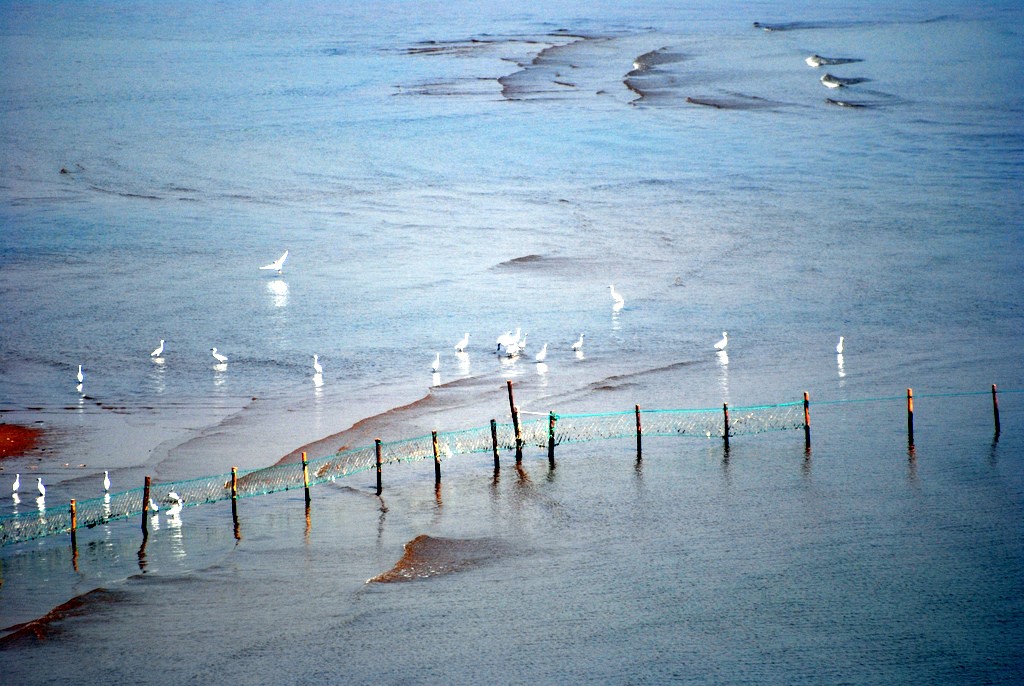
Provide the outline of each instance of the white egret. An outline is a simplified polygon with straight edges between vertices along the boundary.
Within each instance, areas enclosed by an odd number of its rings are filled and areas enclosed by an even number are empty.
[[[104,473],[103,486],[105,492],[109,492],[111,484],[109,477],[108,471],[105,470]]]
[[[545,343],[535,357],[535,361],[538,363],[542,363],[546,360],[547,354],[548,343]]]
[[[714,348],[720,351],[725,349],[728,343],[728,336],[727,332],[723,331],[722,335],[722,339],[715,343]]]
[[[454,347],[456,352],[461,353],[465,352],[465,348],[467,347],[469,339],[469,333],[467,332],[460,341],[458,341]]]
[[[37,489],[41,497],[45,497],[46,489],[40,476],[37,480]]]
[[[323,370],[322,365],[319,363],[318,354],[313,354],[313,364],[314,374],[318,375],[322,374]]]
[[[155,501],[151,498],[149,498],[148,503],[148,510],[153,513],[159,513],[159,507]]]
[[[176,492],[172,491],[167,494],[167,500],[171,503],[166,512],[167,516],[172,517],[177,517],[181,512],[183,505],[182,500]]]
[[[584,334],[580,332],[579,338],[574,344],[573,342],[571,349],[576,352],[581,351],[583,344],[584,338]]]
[[[164,350],[165,339],[161,339],[158,347],[151,352],[151,357],[160,357]]]
[[[20,486],[20,474],[16,474],[16,478],[12,485],[12,493],[18,493]]]
[[[622,296],[615,289],[614,285],[609,285],[610,293],[614,303],[614,307],[621,308],[624,304],[624,300]]]
[[[438,373],[440,366],[440,358],[439,353],[435,353],[435,358],[432,364],[431,369],[432,373]]]
[[[78,370],[77,375],[76,377],[79,384],[83,383],[84,381],[84,375],[82,365],[78,365]]]
[[[271,263],[260,267],[261,270],[268,270],[275,271],[279,274],[281,274],[283,270],[283,265],[289,254],[287,249],[278,259]]]
[[[228,358],[222,354],[218,353],[217,348],[213,347],[211,351],[212,356],[216,359],[218,363],[226,363],[228,360]]]
[[[842,356],[844,348],[844,337],[840,335],[838,343],[836,347],[836,353]]]

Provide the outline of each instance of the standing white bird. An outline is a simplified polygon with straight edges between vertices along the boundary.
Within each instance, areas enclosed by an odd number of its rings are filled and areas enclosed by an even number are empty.
[[[151,357],[160,357],[164,350],[164,343],[166,342],[162,338],[158,347],[151,352]]]
[[[614,306],[620,308],[624,305],[624,300],[622,296],[615,289],[614,285],[609,285],[610,293],[614,303]]]
[[[467,347],[469,339],[469,333],[467,332],[460,341],[458,341],[454,347],[456,352],[461,353],[465,352],[465,348]]]
[[[728,343],[728,336],[727,332],[723,331],[722,339],[715,343],[714,348],[720,351],[725,350]]]
[[[585,334],[581,333],[578,340],[574,343],[572,345],[571,349],[574,351],[580,351],[582,348],[584,339],[584,335]]]
[[[535,357],[535,361],[538,363],[542,363],[546,360],[547,354],[548,343],[545,343]]]
[[[514,334],[510,332],[498,337],[496,351],[499,350],[503,346],[507,347],[519,341],[521,334],[521,327],[518,326]]]
[[[211,351],[212,356],[220,363],[226,363],[228,360],[228,358],[222,354],[218,353],[217,348],[213,347]]]
[[[18,493],[20,486],[20,474],[16,474],[16,478],[12,485],[12,493]]]
[[[46,489],[40,476],[37,480],[37,489],[41,497],[45,497]]]
[[[526,345],[526,336],[523,336],[521,339],[511,343],[506,348],[506,356],[510,358],[517,357],[524,352]]]
[[[148,501],[148,510],[153,513],[159,513],[159,507],[155,501],[151,497]]]
[[[171,503],[166,512],[167,516],[172,517],[177,517],[180,513],[183,506],[181,498],[176,492],[173,491],[168,493],[167,500]]]
[[[84,381],[84,375],[82,365],[78,365],[78,370],[77,375],[76,377],[79,384],[83,383]]]
[[[108,471],[105,470],[104,473],[103,486],[105,492],[109,492],[111,484],[109,477]]]
[[[844,348],[844,337],[840,335],[838,343],[836,347],[836,353],[842,356]]]
[[[318,375],[322,374],[323,370],[322,366],[319,362],[318,358],[318,354],[313,354],[313,364],[314,374]]]
[[[440,366],[440,358],[439,353],[435,353],[435,358],[432,364],[431,371],[434,373],[438,373]]]
[[[288,256],[289,252],[287,249],[278,259],[271,263],[260,267],[261,270],[270,270],[275,271],[279,274],[281,274],[283,270],[283,265]]]

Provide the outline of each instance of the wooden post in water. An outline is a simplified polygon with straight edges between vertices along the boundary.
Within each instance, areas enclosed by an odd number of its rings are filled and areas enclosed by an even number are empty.
[[[998,438],[1001,432],[1000,420],[996,384],[992,384],[991,388],[993,408],[994,426],[994,432],[995,438]]]
[[[640,462],[642,457],[642,435],[641,412],[639,404],[635,404],[635,409],[636,444],[637,462]]]
[[[73,551],[77,551],[77,540],[76,536],[77,524],[77,519],[76,500],[71,498],[70,503],[70,508],[71,528],[70,532]]]
[[[151,477],[146,475],[144,483],[142,515],[141,527],[144,535],[148,534],[148,520],[151,484]]]
[[[309,487],[309,479],[307,454],[304,450],[301,454],[302,473],[304,486],[305,502],[306,506],[308,507],[311,501]]]
[[[382,492],[382,450],[381,439],[377,438],[375,441],[376,467],[376,495],[380,496]]]
[[[519,409],[515,404],[513,390],[513,383],[511,379],[506,381],[515,437],[516,462],[520,463],[522,459],[522,438],[520,426]]]
[[[723,403],[724,425],[723,437],[724,441],[725,448],[728,449],[729,447],[729,420],[728,403]]]
[[[500,470],[500,461],[498,447],[496,419],[491,419],[490,422],[492,442],[492,447],[495,471]]]
[[[432,446],[434,462],[435,480],[435,485],[440,485],[441,481],[441,466],[439,452],[439,448],[436,429],[431,432],[432,440]]]
[[[912,388],[907,388],[907,419],[908,441],[908,448],[912,450],[914,447],[914,416],[913,397]]]
[[[549,414],[548,441],[548,457],[550,466],[554,467],[555,461],[554,453],[555,447],[555,427],[557,419],[556,415],[552,410]]]
[[[239,527],[237,511],[237,467],[232,465],[231,472],[231,502],[233,522],[235,530],[236,539],[239,538],[238,531],[239,531]]]
[[[811,447],[810,416],[809,413],[809,392],[804,391],[803,396],[804,418],[805,449],[809,451]]]

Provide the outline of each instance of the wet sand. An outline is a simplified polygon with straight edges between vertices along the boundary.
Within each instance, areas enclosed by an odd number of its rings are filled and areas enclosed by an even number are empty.
[[[41,429],[32,428],[14,424],[0,424],[0,459],[8,457],[23,455],[37,447],[43,433]]]

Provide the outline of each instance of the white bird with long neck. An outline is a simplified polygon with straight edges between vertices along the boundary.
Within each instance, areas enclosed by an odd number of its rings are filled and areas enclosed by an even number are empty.
[[[318,354],[313,354],[313,367],[315,375],[321,375],[323,371],[322,365],[319,363]]]
[[[571,349],[575,352],[581,351],[583,345],[584,339],[584,333],[580,333],[578,340],[574,343],[572,345]]]
[[[109,492],[111,484],[109,477],[108,471],[105,470],[104,473],[103,484],[104,492]]]
[[[624,300],[622,296],[615,289],[614,285],[609,285],[610,294],[613,300],[613,306],[619,310],[624,304]]]
[[[469,334],[468,332],[464,334],[462,339],[455,344],[454,348],[457,353],[464,353],[469,341]]]
[[[20,474],[16,474],[16,477],[12,485],[12,492],[16,494],[20,488]]]
[[[261,270],[268,270],[275,271],[279,274],[281,274],[283,270],[283,265],[287,258],[290,251],[286,250],[278,259],[271,263],[260,267]]]
[[[171,503],[166,512],[167,516],[172,517],[177,517],[180,513],[183,506],[181,498],[176,492],[173,491],[167,494],[167,500]]]
[[[546,360],[547,354],[548,343],[544,343],[540,351],[536,355],[534,360],[538,363],[542,363]]]
[[[431,369],[432,373],[437,373],[440,368],[440,358],[439,353],[435,353],[435,358],[432,364]]]
[[[78,365],[78,371],[76,377],[79,384],[82,384],[84,381],[84,375],[82,365]]]
[[[844,337],[840,335],[838,343],[836,347],[836,352],[838,355],[842,355],[844,350]]]
[[[163,354],[165,341],[164,339],[161,339],[158,347],[151,352],[151,357],[159,357]]]
[[[228,360],[228,358],[222,354],[218,352],[216,347],[212,347],[211,352],[212,356],[216,359],[218,363],[225,364]]]
[[[714,348],[720,351],[724,350],[727,346],[728,342],[728,332],[723,331],[722,335],[722,339],[715,343]]]
[[[521,334],[521,327],[518,326],[514,334],[510,332],[498,337],[496,352],[503,346],[507,348],[511,345],[519,341]]]
[[[46,489],[40,476],[37,480],[37,488],[40,497],[45,497],[46,493]]]

